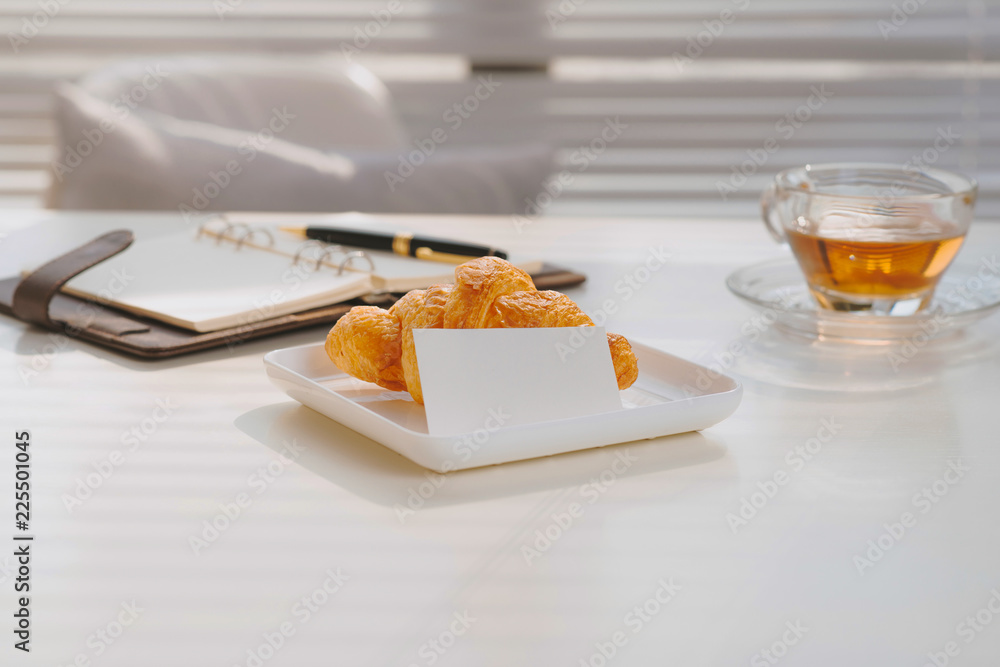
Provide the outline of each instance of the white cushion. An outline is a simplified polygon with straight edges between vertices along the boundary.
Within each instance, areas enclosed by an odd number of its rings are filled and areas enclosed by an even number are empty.
[[[79,85],[63,84],[57,88],[58,159],[54,163],[49,205],[57,208],[207,211],[240,210],[280,211],[507,214],[522,211],[552,170],[552,151],[543,146],[452,149],[440,146],[423,162],[393,116],[385,88],[366,70],[351,66],[313,76],[286,67],[225,67],[199,58],[161,66],[138,63],[91,75]],[[404,163],[424,162],[411,171]]]

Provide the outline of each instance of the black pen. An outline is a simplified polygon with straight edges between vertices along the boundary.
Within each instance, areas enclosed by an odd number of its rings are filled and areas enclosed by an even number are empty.
[[[283,231],[303,235],[307,238],[335,244],[385,251],[426,260],[454,263],[461,263],[475,257],[490,256],[507,259],[507,253],[498,249],[486,246],[413,235],[407,232],[389,233],[325,227],[279,227]]]

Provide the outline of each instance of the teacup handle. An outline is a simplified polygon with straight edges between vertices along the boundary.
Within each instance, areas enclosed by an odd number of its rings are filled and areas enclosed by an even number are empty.
[[[774,239],[779,243],[785,243],[787,239],[777,211],[775,208],[775,202],[777,195],[777,184],[771,183],[762,194],[760,202],[761,206],[762,218],[768,230]]]

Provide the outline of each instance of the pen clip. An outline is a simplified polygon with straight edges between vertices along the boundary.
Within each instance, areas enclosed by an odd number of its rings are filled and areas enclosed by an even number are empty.
[[[473,256],[462,255],[446,253],[435,251],[427,247],[418,247],[415,252],[416,258],[423,260],[435,261],[453,264],[462,264],[474,258]]]

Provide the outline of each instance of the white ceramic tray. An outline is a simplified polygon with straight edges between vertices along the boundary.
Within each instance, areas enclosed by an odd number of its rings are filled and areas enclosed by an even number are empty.
[[[429,436],[423,407],[413,401],[408,393],[388,391],[344,374],[328,359],[322,343],[275,350],[264,357],[266,371],[271,381],[295,400],[393,450],[420,465],[438,472],[485,466],[704,429],[724,420],[736,410],[742,397],[742,385],[727,376],[719,376],[700,366],[645,345],[632,343],[641,370],[634,386],[622,392],[623,409],[585,417],[479,431],[459,436]]]

